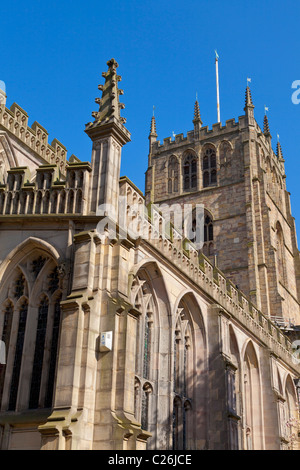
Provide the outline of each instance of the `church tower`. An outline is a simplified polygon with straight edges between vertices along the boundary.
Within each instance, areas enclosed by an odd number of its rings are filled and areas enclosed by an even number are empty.
[[[203,204],[205,209],[203,254],[216,263],[218,268],[254,302],[263,312],[271,317],[296,324],[300,324],[300,313],[299,309],[300,293],[299,271],[300,265],[294,220],[291,214],[289,193],[286,188],[286,178],[281,146],[277,144],[277,154],[272,150],[272,140],[268,119],[265,114],[262,131],[254,117],[254,107],[250,87],[246,86],[244,115],[240,116],[237,122],[233,119],[227,121],[223,127],[221,123],[213,124],[212,129],[202,126],[198,101],[195,105],[193,122],[194,130],[187,132],[186,138],[181,134],[176,135],[173,142],[169,136],[160,143],[154,133],[150,134],[149,165],[146,174],[146,200],[159,204],[193,204]]]

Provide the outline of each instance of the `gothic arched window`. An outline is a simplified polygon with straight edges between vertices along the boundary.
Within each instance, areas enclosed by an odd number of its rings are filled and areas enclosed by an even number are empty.
[[[175,156],[171,156],[168,166],[168,191],[169,193],[178,192],[178,172],[179,166],[177,158]]]
[[[152,388],[150,384],[149,383],[145,383],[143,387],[142,393],[141,404],[141,426],[143,430],[149,430],[149,423],[150,403],[150,398],[152,390]]]
[[[262,440],[261,425],[262,427],[261,390],[259,365],[253,344],[249,342],[245,351],[243,368],[244,378],[244,413],[246,440],[247,450],[261,450],[263,445]]]
[[[16,265],[12,274],[7,274],[0,290],[0,303],[5,306],[0,315],[0,339],[6,344],[6,363],[0,375],[0,406],[3,411],[20,411],[42,407],[51,407],[55,377],[60,320],[61,280],[58,276],[58,271],[50,255],[39,249],[28,250],[28,256],[22,259],[22,265]],[[42,292],[38,301],[36,292]],[[30,287],[26,282],[30,278]],[[28,394],[26,391],[29,383]]]
[[[183,187],[185,191],[198,189],[197,188],[197,158],[194,154],[189,154],[184,158],[183,165]]]
[[[286,271],[285,260],[285,250],[283,233],[282,228],[279,222],[277,222],[276,227],[276,256],[277,268],[278,278],[280,282],[285,283],[286,281],[286,274],[285,276]]]
[[[48,314],[49,303],[46,297],[41,301],[38,311],[38,319],[36,335],[35,348],[31,381],[29,404],[30,409],[34,408],[38,408],[39,402],[39,397],[41,380],[43,364],[44,352],[46,333]]]
[[[192,356],[191,328],[186,314],[184,304],[180,303],[178,309],[176,326],[174,331],[173,384],[174,397],[173,406],[173,450],[185,449],[188,448],[188,435],[190,426],[188,420],[191,408],[191,397],[192,391],[191,380]]]
[[[203,172],[203,187],[207,187],[211,185],[215,185],[217,182],[217,172],[216,153],[215,149],[211,147],[209,147],[205,149],[204,153],[202,166]]]
[[[9,351],[11,332],[12,323],[14,307],[12,302],[8,300],[8,302],[4,309],[4,316],[2,330],[2,335],[1,340],[4,342],[5,346],[5,353],[6,357],[5,358],[7,362],[7,352]],[[0,371],[0,405],[2,404],[1,403],[3,388],[5,373],[5,367],[3,367]]]
[[[212,256],[215,254],[214,245],[214,225],[212,217],[209,213],[205,211],[204,218],[204,241],[202,251],[204,255],[208,256]]]
[[[221,167],[228,164],[230,161],[231,153],[232,149],[231,146],[228,141],[224,141],[221,143],[220,150],[220,165]]]
[[[143,279],[137,277],[133,284],[132,289],[135,292],[134,297],[134,306],[140,313],[137,319],[136,344],[136,367],[134,401],[134,411],[136,419],[140,422],[143,430],[149,430],[149,418],[150,400],[152,393],[154,384],[153,379],[153,342],[154,344],[153,331],[154,313],[156,309],[156,305],[153,296],[152,287]]]
[[[28,302],[26,298],[21,305],[18,312],[19,318],[17,334],[16,342],[16,346],[13,366],[11,383],[10,386],[10,390],[8,410],[15,410],[16,406],[19,384],[21,365],[22,361],[24,341],[28,309]]]

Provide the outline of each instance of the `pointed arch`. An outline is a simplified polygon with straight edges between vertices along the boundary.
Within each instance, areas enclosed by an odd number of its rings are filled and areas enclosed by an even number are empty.
[[[75,211],[75,213],[81,213],[82,211],[82,190],[80,189],[78,189],[76,193]]]
[[[62,299],[62,281],[57,277],[50,276],[57,268],[57,263],[60,256],[55,249],[39,239],[30,238],[26,240],[13,250],[5,261],[5,269],[1,273],[2,279],[6,280],[1,284],[0,301],[6,298],[8,292],[14,302],[12,322],[5,377],[0,379],[1,406],[3,410],[18,411],[48,406],[52,406],[53,390],[54,385],[59,335],[60,317],[60,303]],[[8,317],[3,319],[3,312],[0,318],[0,334],[3,329],[1,325],[5,324],[4,333],[7,338],[8,324]],[[29,388],[23,385],[29,380]],[[7,299],[3,305],[10,305]]]
[[[38,408],[39,404],[39,399],[41,380],[43,365],[44,351],[47,325],[49,305],[49,300],[47,295],[42,294],[38,309],[38,317],[36,334],[35,343],[35,347],[33,363],[31,380],[29,400],[29,409],[33,409]]]
[[[288,374],[285,379],[285,381],[284,392],[288,408],[289,418],[290,419],[296,419],[298,416],[298,411],[297,392],[294,383],[294,382],[290,374]]]
[[[190,191],[198,189],[198,158],[193,150],[188,150],[183,154],[182,161],[183,187],[184,191]]]
[[[130,294],[131,303],[135,309],[133,332],[135,339],[135,373],[132,388],[134,392],[134,417],[140,423],[142,428],[152,433],[147,445],[150,450],[161,446],[161,441],[168,442],[168,430],[165,425],[169,418],[170,408],[169,396],[166,395],[166,382],[169,370],[168,368],[170,352],[168,347],[170,339],[170,312],[163,278],[157,262],[147,259],[132,268],[130,276]],[[158,423],[155,418],[159,413],[160,419]]]
[[[4,163],[4,170],[3,174],[5,180],[7,175],[7,171],[11,168],[18,167],[19,163],[15,153],[14,149],[6,132],[1,131],[0,134],[0,150],[2,149],[4,152],[3,165]]]
[[[67,214],[68,213],[73,214],[74,212],[74,190],[72,189],[70,189],[68,193]]]
[[[178,157],[174,155],[171,155],[168,162],[168,192],[171,193],[178,192],[179,188],[178,189],[179,175],[179,164]]]
[[[25,193],[24,190],[21,194],[20,201],[20,214],[25,214],[26,212],[26,207],[28,195],[26,191]]]
[[[42,213],[44,214],[48,214],[49,212],[50,198],[50,194],[49,190],[46,190],[43,197],[42,209]]]
[[[247,450],[263,450],[264,446],[263,438],[262,405],[260,371],[258,358],[252,341],[249,339],[246,345],[243,360],[244,399],[245,421],[245,437]]]
[[[241,424],[240,420],[242,405],[240,401],[241,393],[241,361],[238,343],[233,326],[230,323],[229,328],[229,348],[231,361],[227,363],[226,370],[227,392],[227,405],[230,417],[228,419],[230,450],[238,450],[241,446]]]
[[[285,253],[285,244],[283,231],[281,225],[279,221],[278,220],[275,226],[275,240],[276,254],[277,274],[279,281],[286,285],[287,282],[286,272]]]
[[[190,291],[186,291],[181,293],[175,304],[175,311],[172,330],[173,338],[173,375],[173,392],[175,396],[173,403],[173,449],[191,449],[196,448],[195,436],[199,439],[206,440],[207,430],[207,414],[206,416],[207,405],[205,400],[207,383],[205,372],[207,366],[205,329],[201,309],[194,294]],[[186,405],[193,403],[193,407]],[[197,369],[197,375],[193,372]],[[179,401],[181,405],[179,409]]]
[[[29,237],[21,242],[18,246],[11,250],[11,252],[7,254],[0,267],[0,282],[2,281],[3,275],[9,265],[14,266],[20,263],[21,259],[27,256],[29,252],[35,250],[33,249],[38,248],[45,252],[48,252],[59,264],[59,261],[64,259],[63,254],[58,251],[54,246],[47,242],[41,239],[34,237]]]
[[[214,144],[208,143],[203,146],[202,152],[202,164],[203,184],[203,188],[207,187],[212,186],[217,184],[217,159],[216,148]]]
[[[65,213],[66,199],[66,191],[64,190],[62,190],[59,195],[59,213]]]
[[[51,214],[55,214],[56,213],[58,208],[57,209],[58,201],[58,193],[56,190],[52,192],[50,200],[50,206],[51,206],[50,210]]]
[[[219,147],[219,153],[220,167],[229,163],[231,158],[231,154],[233,150],[233,147],[231,142],[227,140],[222,140]]]
[[[18,309],[18,327],[17,331],[15,351],[13,364],[12,371],[9,394],[8,409],[12,411],[16,410],[17,405],[17,401],[19,389],[19,384],[20,378],[21,366],[24,360],[23,353],[24,341],[26,328],[28,309],[28,299],[23,299]]]

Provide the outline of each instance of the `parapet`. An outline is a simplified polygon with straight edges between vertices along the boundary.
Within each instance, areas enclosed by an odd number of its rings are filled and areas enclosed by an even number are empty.
[[[87,206],[89,186],[89,174],[93,170],[89,162],[80,162],[74,155],[72,161],[67,163],[66,168],[66,177],[62,179],[60,169],[56,164],[49,164],[41,165],[37,168],[35,177],[33,179],[28,167],[15,167],[8,170],[7,179],[6,183],[0,185],[0,216],[41,215],[68,215],[86,215],[88,210]]]
[[[172,151],[176,147],[181,144],[183,145],[191,143],[196,143],[209,137],[224,136],[225,134],[239,130],[243,124],[245,116],[241,116],[237,123],[234,118],[227,121],[223,127],[221,123],[216,123],[212,125],[212,130],[207,126],[200,128],[199,133],[196,138],[194,130],[188,131],[185,138],[184,133],[176,134],[173,139],[169,137],[164,138],[162,144],[158,140],[153,142],[151,149],[151,154],[161,153],[165,151]]]
[[[181,231],[165,220],[158,207],[151,203],[145,208],[145,199],[141,192],[124,176],[120,181],[120,194],[127,197],[127,226],[137,230],[133,236],[136,240],[144,240],[155,248],[170,263],[174,265],[194,283],[195,289],[200,288],[222,309],[226,309],[228,313],[248,330],[255,334],[258,339],[269,347],[273,352],[284,360],[291,364],[293,360],[291,342],[269,317],[265,315],[251,302],[249,298],[232,283],[219,268],[215,266],[206,256],[201,253],[193,243],[182,235]],[[128,230],[129,237],[131,236]]]
[[[39,123],[35,121],[32,126],[28,126],[28,115],[18,104],[13,103],[9,109],[4,106],[0,106],[0,124],[9,132],[20,140],[34,152],[45,160],[48,164],[56,164],[63,176],[66,172],[66,166],[67,150],[64,145],[60,143],[57,139],[54,139],[50,145],[48,142],[48,133]]]

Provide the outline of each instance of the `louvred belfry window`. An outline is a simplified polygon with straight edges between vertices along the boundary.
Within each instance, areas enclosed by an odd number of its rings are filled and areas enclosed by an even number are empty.
[[[203,188],[213,185],[217,184],[217,168],[216,153],[214,148],[209,147],[205,149],[203,159],[202,165],[203,175]]]
[[[189,154],[184,158],[183,169],[183,187],[185,191],[198,189],[197,188],[197,159],[195,155]]]

